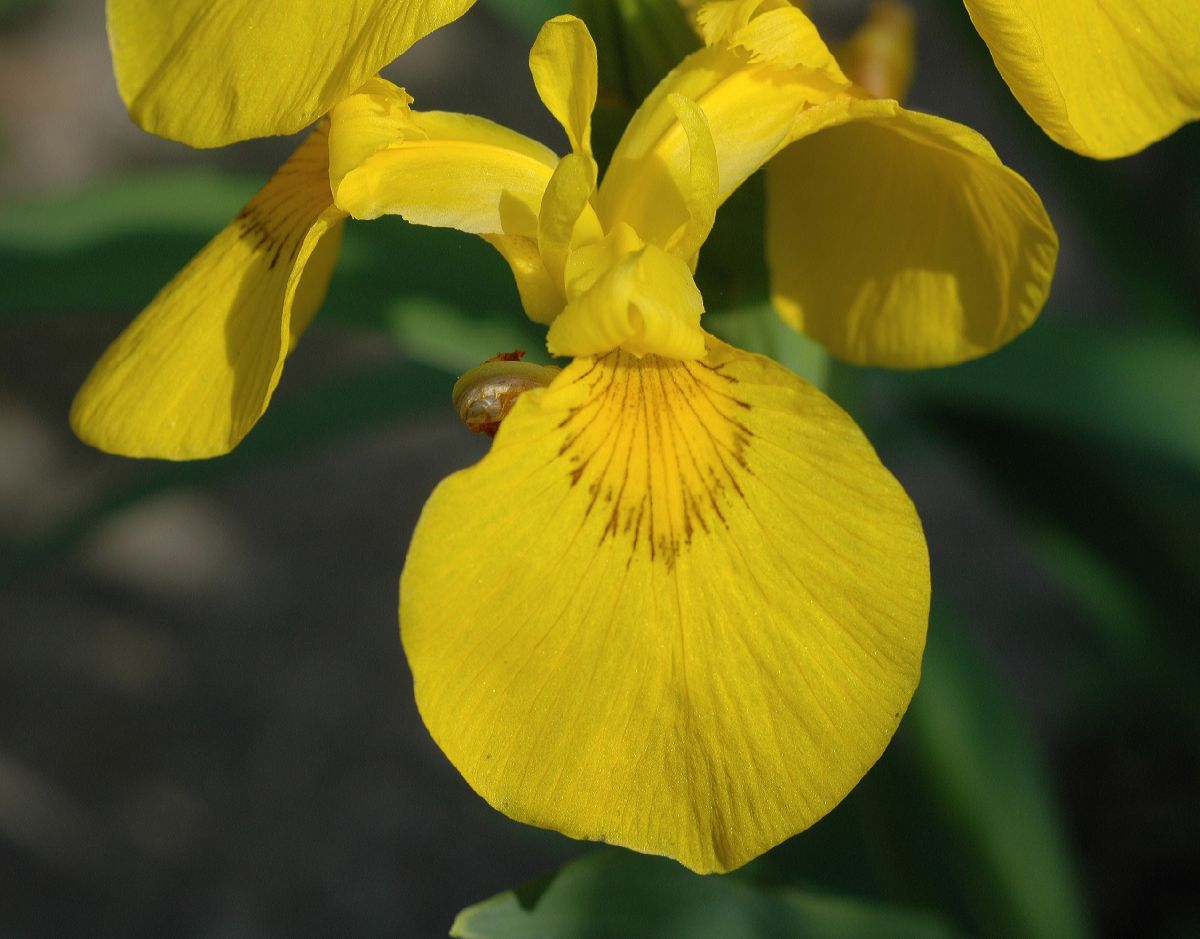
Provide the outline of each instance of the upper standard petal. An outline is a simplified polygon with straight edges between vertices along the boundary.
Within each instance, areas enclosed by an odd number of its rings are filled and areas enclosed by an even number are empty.
[[[221,455],[236,446],[264,412],[282,373],[285,357],[322,302],[338,251],[344,214],[333,207],[328,178],[328,147],[325,127],[318,127],[230,225],[217,235],[156,297],[105,352],[78,393],[71,410],[71,425],[81,440],[103,450],[127,456],[191,459]]]
[[[212,147],[259,136],[294,133],[314,121],[422,37],[461,16],[475,0],[359,0],[353,3],[315,3],[299,0],[107,0],[107,21],[118,89],[134,120],[147,131],[197,147]]]
[[[810,107],[850,93],[851,88],[806,18],[797,10],[788,8],[798,19],[787,18],[785,35],[796,35],[794,51],[811,53],[814,63],[796,64],[793,56],[780,60],[723,41],[690,55],[660,83],[637,110],[621,138],[597,194],[597,211],[608,228],[620,221],[630,224],[646,241],[663,246],[693,217],[689,207],[694,135],[689,139],[675,103],[680,97],[699,106],[716,154],[717,206],[786,144],[799,116]]]
[[[530,70],[541,101],[565,130],[573,152],[591,158],[591,119],[598,91],[597,52],[594,42],[583,21],[572,15],[562,15],[547,21],[539,31],[529,56]]]
[[[485,459],[439,484],[417,524],[401,583],[401,630],[421,713],[434,738],[473,787],[499,810],[522,821],[675,858],[698,872],[731,870],[813,823],[837,803],[876,760],[893,733],[917,682],[929,602],[928,557],[913,506],[850,419],[821,393],[773,363],[712,341],[704,360],[682,362],[617,353],[574,361],[547,389],[528,392],[517,401]]]
[[[1193,0],[1053,0],[964,0],[972,20],[991,51],[995,63],[1021,105],[1055,141],[1084,155],[1107,158],[1129,155],[1172,132],[1183,123],[1200,117],[1200,4]]]

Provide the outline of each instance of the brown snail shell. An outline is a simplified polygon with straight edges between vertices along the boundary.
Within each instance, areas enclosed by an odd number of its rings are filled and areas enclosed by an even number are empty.
[[[560,368],[516,361],[489,361],[465,373],[456,383],[452,392],[452,400],[461,419],[471,431],[493,436],[519,396],[526,391],[547,386],[559,372]]]

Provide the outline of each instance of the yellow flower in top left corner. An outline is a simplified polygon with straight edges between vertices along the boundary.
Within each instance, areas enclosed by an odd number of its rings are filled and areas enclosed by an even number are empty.
[[[83,442],[126,456],[190,459],[221,455],[235,447],[264,412],[278,382],[285,359],[323,299],[339,248],[345,212],[335,207],[329,181],[328,128],[323,120],[257,195],[151,302],[105,353],[79,391],[71,410],[71,425]],[[108,0],[107,21],[118,89],[134,120],[147,131],[197,147],[213,147],[253,137],[294,133],[318,120],[417,40],[462,15],[475,0],[366,0],[347,5],[245,0]]]

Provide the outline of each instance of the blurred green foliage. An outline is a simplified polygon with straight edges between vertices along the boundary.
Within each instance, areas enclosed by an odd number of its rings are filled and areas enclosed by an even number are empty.
[[[455,921],[450,934],[458,939],[622,939],[645,936],[660,939],[844,939],[873,936],[895,939],[950,939],[955,934],[933,916],[796,889],[757,889],[733,878],[695,876],[668,860],[623,852],[601,851],[569,864],[546,879],[496,897],[464,910]]]

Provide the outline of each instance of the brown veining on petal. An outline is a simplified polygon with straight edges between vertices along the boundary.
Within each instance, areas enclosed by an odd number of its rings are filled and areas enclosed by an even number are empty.
[[[631,559],[641,552],[671,568],[695,538],[728,526],[725,510],[732,500],[745,498],[740,480],[752,472],[746,456],[754,436],[741,417],[750,406],[737,395],[737,380],[703,361],[685,362],[649,355],[642,358],[618,351],[599,359],[575,381],[587,387],[583,402],[570,410],[559,426],[565,435],[559,453],[567,462],[572,487],[581,488],[587,500],[584,518],[599,512],[604,522],[599,541],[627,540]]]
[[[242,240],[248,242],[254,251],[268,259],[268,269],[272,269],[282,261],[289,265],[294,261],[312,224],[332,202],[328,181],[327,128],[323,125],[315,128],[302,146],[276,173],[268,184],[241,211],[236,219]]]

